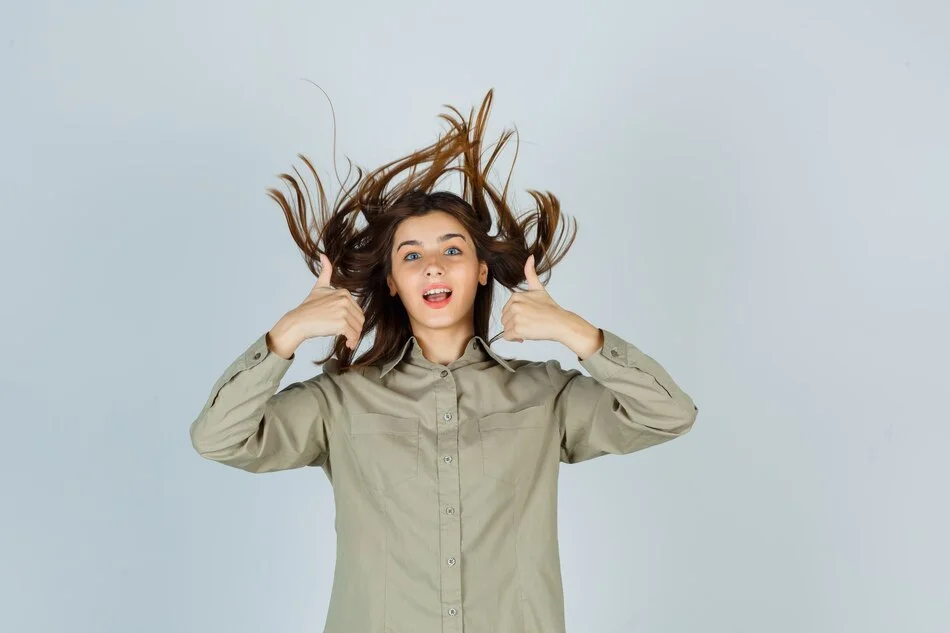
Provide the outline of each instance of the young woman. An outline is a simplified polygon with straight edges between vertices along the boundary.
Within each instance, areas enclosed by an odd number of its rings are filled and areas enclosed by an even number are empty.
[[[520,219],[510,211],[506,193],[488,184],[489,170],[512,132],[505,130],[484,166],[482,140],[493,93],[489,91],[477,113],[442,115],[451,127],[435,144],[366,174],[357,169],[356,184],[343,188],[330,213],[317,172],[304,158],[318,185],[320,221],[311,225],[312,199],[300,176],[281,175],[294,193],[289,199],[275,189],[269,193],[282,207],[293,237],[318,280],[307,297],[239,355],[218,380],[190,431],[194,448],[205,458],[257,473],[311,466],[322,467],[333,486],[337,534],[336,565],[325,633],[563,633],[564,615],[557,535],[557,479],[560,466],[610,454],[628,454],[689,432],[699,411],[692,400],[657,362],[615,332],[599,328],[555,302],[539,278],[562,258],[573,241],[554,195],[530,191],[538,207]],[[491,348],[488,333],[495,282],[514,292],[500,313],[505,340],[553,340],[570,348],[590,376],[557,363],[503,358]],[[277,390],[304,339],[334,335],[333,351],[319,362],[323,373]],[[438,189],[440,179],[451,172],[462,175],[462,195]],[[360,341],[373,331],[373,343],[354,360]]]

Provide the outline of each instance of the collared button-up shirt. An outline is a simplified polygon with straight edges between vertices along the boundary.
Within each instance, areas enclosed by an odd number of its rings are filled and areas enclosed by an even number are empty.
[[[319,465],[333,486],[337,542],[334,577],[324,633],[564,633],[565,625],[557,535],[557,479],[561,463],[575,463],[608,454],[627,454],[681,436],[692,427],[699,409],[656,361],[614,333],[604,329],[604,346],[579,364],[591,375],[560,367],[559,361],[532,361],[502,358],[481,337],[472,337],[460,358],[445,365],[426,360],[414,336],[408,339],[398,357],[383,365],[339,373],[334,358],[324,364],[322,373],[278,390],[280,381],[292,363],[268,349],[265,333],[233,361],[216,383],[204,407],[189,429],[193,446],[205,458],[256,473]]]

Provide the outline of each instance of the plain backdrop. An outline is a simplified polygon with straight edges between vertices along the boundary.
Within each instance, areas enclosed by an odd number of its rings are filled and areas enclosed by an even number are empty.
[[[319,468],[255,476],[199,458],[187,430],[225,366],[305,296],[314,282],[266,190],[305,153],[313,159],[334,195],[332,111],[312,80],[329,92],[337,117],[337,161],[372,167],[434,141],[446,103],[468,112],[491,87],[496,91],[489,136],[516,125],[522,141],[512,183],[520,209],[529,208],[528,188],[554,191],[579,226],[578,241],[547,287],[559,304],[617,332],[660,361],[700,407],[695,428],[683,439],[624,457],[609,456],[561,469],[559,525],[568,628],[571,633],[945,632],[950,629],[947,384],[950,206],[950,7],[939,1],[503,2],[100,1],[80,3],[5,0],[0,14],[0,193],[2,459],[0,463],[0,630],[45,633],[322,632],[336,552],[331,487]],[[558,342],[499,343],[501,354],[579,365]],[[306,342],[282,384],[312,376],[327,339]]]

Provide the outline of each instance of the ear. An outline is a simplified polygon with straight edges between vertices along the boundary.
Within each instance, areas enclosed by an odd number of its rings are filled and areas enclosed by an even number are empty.
[[[488,271],[488,266],[486,262],[480,260],[479,269],[479,275],[478,280],[481,285],[487,285]]]
[[[397,291],[391,275],[387,275],[387,280],[386,278],[388,288],[390,292],[390,296],[395,296],[397,293]]]

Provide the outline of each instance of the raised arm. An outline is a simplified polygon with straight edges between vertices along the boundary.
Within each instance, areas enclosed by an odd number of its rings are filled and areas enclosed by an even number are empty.
[[[278,392],[279,383],[293,362],[293,358],[283,358],[267,346],[268,334],[263,334],[227,368],[217,381],[200,413],[190,426],[191,441],[196,451],[205,458],[255,473],[290,469],[308,465],[322,465],[327,456],[330,431],[325,416],[329,408],[319,377],[303,382],[294,382]]]
[[[346,336],[348,347],[355,350],[363,333],[364,315],[359,305],[348,291],[331,287],[332,266],[326,256],[321,253],[322,269],[315,284],[301,304],[284,315],[269,332],[262,335],[228,367],[215,384],[204,407],[190,427],[192,444],[199,454],[209,459],[252,472],[283,470],[309,465],[324,465],[328,452],[328,442],[332,429],[325,418],[330,410],[324,373],[304,382],[296,382],[277,392],[280,381],[291,365],[297,348],[304,340],[320,336]]]
[[[633,345],[612,332],[601,328],[603,344],[596,352],[580,360],[581,365],[592,375],[588,376],[575,369],[564,370],[557,361],[549,361],[546,366],[553,391],[553,412],[559,423],[562,437],[561,462],[574,463],[607,454],[625,454],[664,442],[687,433],[691,429],[698,414],[698,409],[689,395],[684,392],[660,364]]]

